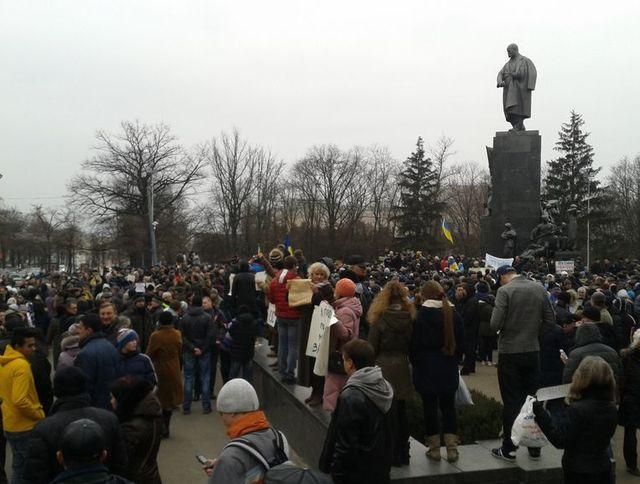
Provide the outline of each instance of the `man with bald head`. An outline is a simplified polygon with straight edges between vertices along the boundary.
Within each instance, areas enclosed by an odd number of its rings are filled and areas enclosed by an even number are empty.
[[[518,46],[515,44],[510,44],[507,48],[507,52],[509,60],[498,74],[497,81],[497,88],[503,88],[503,107],[506,119],[513,126],[512,131],[525,131],[523,120],[531,117],[531,91],[535,89],[537,73],[533,62],[529,59],[519,54]]]

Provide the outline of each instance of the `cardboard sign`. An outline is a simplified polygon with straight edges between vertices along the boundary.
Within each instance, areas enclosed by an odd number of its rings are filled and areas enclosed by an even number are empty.
[[[573,273],[575,269],[575,262],[572,260],[568,261],[556,261],[555,264],[555,272],[558,274],[562,272]]]
[[[274,327],[275,327],[276,323],[276,309],[275,304],[271,303],[269,303],[267,316],[267,320],[266,321],[269,326]]]
[[[504,265],[511,266],[514,260],[513,258],[499,258],[487,253],[486,252],[485,259],[485,266],[490,267],[496,269]]]
[[[290,307],[297,307],[311,304],[313,293],[312,289],[313,285],[310,279],[293,279],[288,281],[287,285],[288,289],[288,302]]]

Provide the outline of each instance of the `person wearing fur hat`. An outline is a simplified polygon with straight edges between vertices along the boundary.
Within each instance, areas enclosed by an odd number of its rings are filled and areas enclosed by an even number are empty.
[[[73,366],[76,357],[80,350],[80,339],[78,333],[78,326],[76,322],[70,326],[68,331],[64,334],[60,345],[61,347],[61,352],[58,358],[58,362],[56,368],[56,372],[63,368]]]
[[[323,396],[323,409],[332,412],[335,408],[338,397],[347,380],[347,375],[342,365],[341,350],[345,343],[358,337],[360,320],[363,310],[360,302],[356,295],[356,285],[351,279],[343,278],[337,282],[334,292],[335,299],[333,305],[338,322],[332,325],[330,330],[329,361],[328,371],[325,380]]]
[[[149,356],[140,352],[138,335],[133,329],[123,328],[118,332],[116,347],[120,355],[120,376],[136,376],[147,381],[155,386],[157,383],[157,378],[153,364]]]
[[[243,379],[237,378],[227,382],[219,392],[216,404],[227,434],[231,440],[223,449],[217,458],[208,460],[203,467],[209,478],[209,484],[243,484],[247,482],[263,482],[265,473],[273,466],[288,461],[289,449],[287,440],[281,432],[271,427],[263,411],[259,410],[259,402],[256,392],[250,383]]]

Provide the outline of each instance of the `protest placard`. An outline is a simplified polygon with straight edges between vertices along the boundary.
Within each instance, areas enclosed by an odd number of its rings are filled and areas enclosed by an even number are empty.
[[[271,303],[269,303],[267,316],[267,320],[266,321],[269,326],[274,327],[275,327],[276,323],[276,309],[275,304]]]
[[[331,319],[334,318],[334,310],[332,306],[324,300],[319,305],[315,306],[312,316],[309,332],[309,336],[305,353],[307,356],[316,357],[325,331],[325,328],[331,325]]]
[[[568,261],[556,261],[555,264],[555,272],[558,274],[562,272],[573,273],[575,269],[575,263],[572,259]]]
[[[144,294],[145,292],[145,286],[144,282],[137,282],[135,285],[135,292],[139,294]]]
[[[267,275],[265,271],[256,272],[254,277],[255,281],[255,287],[257,291],[262,291],[263,289],[262,285],[266,282]]]
[[[290,307],[297,307],[311,304],[313,293],[312,289],[313,285],[310,279],[292,279],[287,282],[288,292],[288,302]]]
[[[496,269],[500,267],[505,265],[509,266],[513,264],[514,258],[499,258],[487,253],[486,252],[485,259],[485,266],[490,267]]]

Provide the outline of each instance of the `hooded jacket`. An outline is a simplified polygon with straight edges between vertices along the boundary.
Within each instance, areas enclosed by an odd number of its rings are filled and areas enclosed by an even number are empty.
[[[390,471],[392,452],[392,411],[393,391],[391,386],[383,377],[379,367],[365,367],[353,373],[339,396],[337,406],[333,414],[320,460],[320,470],[330,474],[335,484],[353,484],[365,482],[371,484],[386,484],[390,482]]]
[[[4,354],[0,358],[0,398],[2,402],[2,413],[4,432],[24,432],[32,430],[37,422],[45,418],[43,408],[39,401],[30,364],[23,354],[15,350],[11,345],[7,345]]]
[[[592,323],[583,323],[576,332],[575,345],[569,355],[569,358],[563,372],[563,383],[570,383],[574,374],[580,363],[586,356],[600,356],[611,366],[617,383],[619,382],[622,371],[621,362],[620,358],[615,350],[608,346],[602,343],[602,337],[599,329],[597,325]]]

